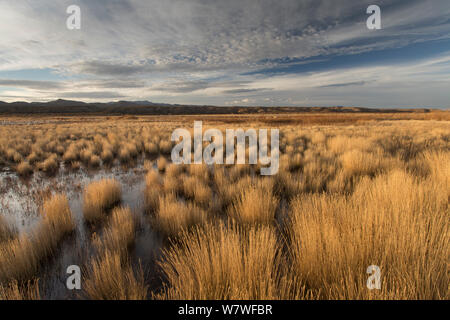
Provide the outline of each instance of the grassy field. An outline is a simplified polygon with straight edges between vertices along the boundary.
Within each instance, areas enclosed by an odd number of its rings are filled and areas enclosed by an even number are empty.
[[[450,209],[450,112],[425,113],[350,113],[172,116],[39,116],[13,116],[0,119],[0,299],[48,299],[54,297],[49,291],[65,292],[64,283],[54,284],[54,265],[70,266],[63,257],[70,251],[76,252],[82,272],[82,291],[66,294],[77,299],[449,299]],[[260,165],[175,165],[170,162],[171,132],[178,127],[192,130],[194,120],[202,120],[204,129],[253,128],[278,128],[280,132],[280,170],[275,176],[259,176]],[[26,208],[6,206],[7,199],[12,192],[16,198],[27,197],[38,207],[29,228],[23,228],[10,218]],[[143,173],[136,178],[143,183],[137,194],[115,176],[115,170],[134,172],[140,169]],[[366,285],[370,264],[381,268],[381,290],[369,290]],[[100,170],[109,171],[109,176],[82,183],[69,178],[81,173],[89,176]],[[150,253],[145,243],[146,234],[151,234],[156,249]],[[76,214],[74,192],[79,199],[81,215]],[[134,194],[136,207],[124,198]],[[45,193],[40,185],[45,181],[47,185]]]

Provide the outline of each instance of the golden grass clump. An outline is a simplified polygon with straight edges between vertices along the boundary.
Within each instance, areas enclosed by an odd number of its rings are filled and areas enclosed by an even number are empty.
[[[45,160],[37,164],[37,168],[42,171],[50,174],[55,172],[58,168],[57,156],[55,155],[51,155]]]
[[[303,163],[303,159],[301,155],[302,154],[296,153],[290,157],[288,161],[289,165],[289,170],[291,171],[295,171],[300,169],[301,168],[302,168]]]
[[[168,167],[168,162],[165,157],[160,157],[157,161],[157,167],[160,172],[164,172],[166,168],[167,165]]]
[[[398,159],[391,158],[378,153],[369,152],[353,149],[353,150],[345,152],[339,157],[342,163],[342,167],[345,175],[349,177],[353,177],[361,175],[366,175],[373,176],[382,172],[386,172],[402,165],[401,161]]]
[[[83,212],[85,220],[89,223],[94,223],[103,219],[107,210],[111,208],[121,200],[121,187],[119,182],[114,179],[104,179],[93,183],[92,183],[85,187],[83,197]]]
[[[229,215],[240,223],[247,224],[268,224],[274,222],[275,214],[278,206],[279,200],[272,192],[272,188],[268,188],[262,184],[254,185],[250,185],[250,184],[241,188],[241,191],[237,199],[231,204],[231,208],[229,210]]]
[[[154,170],[152,170],[147,173],[146,178],[146,187],[144,195],[145,213],[149,214],[153,213],[157,211],[159,207],[159,197],[162,191],[162,185],[160,176],[158,172]]]
[[[27,162],[31,165],[33,165],[41,160],[41,154],[37,152],[33,151],[33,152],[29,154],[27,158]]]
[[[182,180],[183,188],[183,192],[186,197],[195,201],[199,205],[206,207],[208,207],[212,200],[213,196],[211,188],[201,180],[197,177],[193,176],[188,177],[184,176]]]
[[[0,243],[4,241],[7,241],[12,239],[16,236],[17,232],[6,220],[3,216],[3,215],[0,214]]]
[[[172,150],[172,142],[170,141],[162,140],[159,145],[159,150],[160,150],[162,154],[170,154]]]
[[[148,288],[145,284],[142,268],[135,273],[129,260],[128,251],[135,241],[135,221],[130,208],[115,208],[112,213],[109,224],[103,235],[103,239],[98,241],[94,242],[97,248],[98,256],[92,259],[88,267],[86,276],[87,280],[84,283],[84,293],[87,298],[97,300],[141,300],[146,299]]]
[[[429,151],[424,153],[423,157],[430,170],[430,176],[433,181],[437,181],[438,183],[442,183],[442,187],[449,192],[449,197],[450,195],[450,151],[443,152],[445,151]]]
[[[289,251],[293,261],[293,269],[299,277],[303,278],[308,288],[326,299],[442,299],[448,296],[448,281],[447,262],[449,237],[447,220],[449,213],[447,191],[432,181],[420,181],[400,170],[395,170],[390,173],[378,176],[373,180],[365,177],[357,186],[352,196],[348,198],[337,195],[301,195],[291,203],[292,215],[288,224]],[[382,270],[382,290],[370,291],[365,286],[366,276],[363,271],[370,265],[380,266]]]
[[[281,299],[298,298],[296,292],[300,291],[296,281],[292,281],[282,275],[280,249],[274,229],[268,226],[247,229],[237,226],[230,222],[229,224],[220,223],[216,225],[208,225],[202,228],[196,227],[191,233],[185,232],[181,235],[176,244],[165,250],[159,264],[167,280],[162,293],[155,295],[156,299],[218,300],[239,299],[251,300],[256,299]]]
[[[188,166],[188,171],[191,176],[194,176],[201,179],[205,182],[206,182],[209,180],[210,174],[209,170],[208,165],[204,164],[192,164]]]
[[[111,217],[108,228],[105,231],[102,243],[101,244],[100,250],[107,250],[111,252],[117,252],[121,253],[121,256],[126,256],[127,249],[133,245],[135,240],[135,223],[134,218],[130,209],[128,208],[115,208],[112,212]]]
[[[32,174],[33,172],[33,168],[30,164],[30,163],[26,161],[22,161],[17,165],[16,170],[19,175],[19,176],[26,177]]]
[[[78,160],[79,158],[79,152],[77,148],[74,144],[71,144],[65,152],[63,156],[63,161],[67,163],[70,163]]]
[[[172,194],[160,196],[159,201],[158,210],[155,215],[154,220],[154,225],[156,229],[166,236],[171,237],[178,235],[183,230],[189,229],[195,225],[205,222],[207,220],[207,216],[206,212],[194,205],[177,200],[176,196]]]
[[[81,160],[85,165],[89,165],[91,157],[93,156],[93,150],[92,150],[88,148],[81,150],[80,154],[80,158]]]
[[[39,287],[39,280],[31,280],[24,284],[20,284],[16,279],[7,285],[4,286],[0,284],[0,300],[11,300],[20,301],[39,300],[41,299]]]
[[[40,263],[40,255],[47,252],[47,247],[44,247],[37,243],[33,243],[31,237],[22,233],[21,235],[7,242],[0,243],[0,283],[6,284],[7,283],[14,280],[21,281],[31,278],[38,270]],[[36,246],[40,250],[34,251]]]
[[[124,147],[125,148],[121,148],[119,152],[118,157],[121,163],[124,164],[128,163],[131,159],[132,158],[129,149]]]
[[[67,197],[62,194],[58,194],[45,201],[41,210],[41,214],[43,218],[43,222],[51,226],[55,237],[60,238],[64,235],[73,231],[75,227],[74,221],[72,215]]]
[[[355,149],[364,151],[365,150],[370,150],[372,147],[372,142],[365,137],[360,137],[343,135],[339,135],[328,139],[327,143],[330,150],[336,154],[340,154],[346,151],[354,150]]]
[[[148,289],[145,284],[142,269],[135,273],[127,261],[124,262],[120,253],[107,250],[98,257],[92,260],[86,275],[86,279],[83,284],[83,288],[85,296],[92,300],[143,300],[147,298],[147,293]]]
[[[95,155],[91,155],[90,159],[89,160],[89,166],[93,168],[98,168],[101,164],[101,160],[99,156]]]
[[[18,163],[22,161],[22,157],[20,153],[19,153],[14,149],[11,148],[6,150],[6,156],[7,160],[12,161],[10,162]]]
[[[157,155],[158,153],[158,145],[154,144],[156,143],[149,142],[144,144],[144,149],[147,154],[152,155]]]
[[[104,149],[101,153],[100,157],[104,164],[110,164],[114,159],[114,155],[111,149]]]
[[[177,177],[183,173],[183,169],[184,169],[183,165],[176,164],[170,163],[172,164],[167,165],[165,169],[165,174],[168,176],[173,177]]]
[[[22,281],[32,279],[41,266],[45,259],[49,258],[55,251],[58,245],[63,238],[74,230],[75,227],[67,198],[63,195],[56,195],[45,202],[41,210],[42,219],[38,225],[28,234],[24,233],[9,241],[0,243],[0,283],[6,283],[13,280]]]
[[[274,182],[273,190],[274,194],[280,197],[284,197],[287,201],[299,194],[305,191],[306,188],[305,183],[306,182],[302,175],[298,173],[293,173],[284,171],[280,171],[277,175],[273,177],[273,184]]]
[[[163,183],[162,188],[165,194],[176,194],[176,195],[181,193],[183,186],[177,177],[175,176],[168,175],[166,174],[163,179]]]

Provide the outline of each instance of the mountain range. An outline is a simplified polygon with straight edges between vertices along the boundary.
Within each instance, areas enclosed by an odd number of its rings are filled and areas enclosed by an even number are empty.
[[[102,103],[90,103],[59,99],[58,100],[46,102],[26,102],[20,101],[8,103],[0,101],[0,114],[63,114],[67,115],[80,114],[96,114],[119,115],[125,114],[140,115],[178,115],[201,114],[244,114],[267,113],[293,113],[316,112],[321,112],[380,113],[407,112],[424,113],[433,111],[432,108],[409,109],[389,108],[390,109],[335,106],[331,107],[298,107],[292,106],[262,107],[254,106],[250,107],[244,106],[219,106],[197,105],[183,105],[177,104],[155,103],[148,101],[121,101]]]

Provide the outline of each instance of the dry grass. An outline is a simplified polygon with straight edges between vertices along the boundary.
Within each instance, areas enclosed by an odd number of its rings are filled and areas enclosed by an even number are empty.
[[[211,188],[206,184],[199,178],[195,176],[191,176],[187,177],[185,176],[182,180],[183,193],[186,198],[194,200],[196,204],[208,208],[212,202],[213,196]]]
[[[157,162],[157,167],[160,172],[164,172],[168,163],[167,159],[164,157],[160,157]]]
[[[135,273],[130,263],[128,256],[128,250],[134,244],[135,238],[135,222],[130,208],[115,208],[112,213],[109,224],[103,235],[103,239],[95,244],[98,252],[98,256],[93,258],[89,264],[83,289],[85,297],[95,300],[141,300],[146,298],[148,289],[145,285],[142,268]]]
[[[15,280],[20,281],[31,280],[46,260],[51,257],[64,237],[73,231],[75,227],[67,198],[63,195],[57,195],[44,202],[41,212],[43,218],[37,226],[28,234],[23,233],[18,235],[18,237],[6,242],[0,243],[0,283],[5,284]]]
[[[13,281],[6,286],[2,286],[0,283],[0,300],[27,300],[25,301],[34,300],[40,300],[41,298],[39,288],[39,280],[33,280],[28,282],[25,284],[19,284],[18,281]]]
[[[17,165],[16,170],[19,176],[26,177],[33,173],[33,168],[30,164],[30,163],[26,161],[23,161]]]
[[[44,202],[41,210],[41,214],[43,218],[43,223],[48,225],[52,228],[55,238],[62,238],[62,236],[73,231],[75,226],[67,197],[61,194],[57,194],[48,200]]]
[[[291,205],[292,215],[287,225],[294,272],[305,280],[307,287],[326,299],[443,299],[448,297],[448,284],[447,259],[444,253],[448,252],[449,236],[447,223],[449,215],[447,191],[433,181],[419,181],[403,171],[396,170],[384,175],[378,176],[375,180],[365,179],[359,184],[351,197],[335,195],[303,195],[294,200]],[[370,265],[378,265],[382,268],[383,286],[379,293],[369,291],[365,286],[366,277],[364,270]]]
[[[126,256],[126,253],[130,247],[134,244],[135,238],[135,223],[134,218],[130,209],[128,208],[115,208],[112,212],[111,217],[108,228],[105,230],[102,242],[98,246],[99,251],[106,250],[110,252],[117,252],[121,254],[121,256]]]
[[[209,225],[203,228],[197,228],[190,233],[183,233],[178,242],[164,252],[163,257],[159,264],[168,280],[163,292],[155,297],[159,299],[211,299],[215,300],[230,299],[283,299],[296,298],[296,293],[303,290],[296,282],[281,275],[282,260],[276,234],[272,228],[266,227],[243,229],[231,223],[227,225],[221,223],[217,225]]]
[[[157,171],[152,170],[147,173],[146,178],[146,186],[144,198],[145,204],[145,213],[150,214],[155,213],[159,207],[159,196],[162,191],[162,187],[161,178]]]
[[[254,186],[250,184],[243,188],[238,197],[232,204],[229,215],[242,224],[269,224],[273,222],[275,218],[276,209],[277,209],[279,201],[272,193],[272,188],[267,186],[267,184],[258,184]]]
[[[94,223],[102,220],[105,216],[107,210],[111,208],[116,204],[120,202],[121,196],[121,190],[120,183],[113,179],[104,179],[90,184],[85,188],[83,196],[83,212],[85,220],[89,223]]]
[[[197,224],[205,222],[208,216],[205,211],[194,205],[177,200],[174,194],[170,194],[159,197],[159,208],[154,217],[153,222],[154,227],[165,236],[172,237],[177,235],[182,231],[190,228]]]
[[[120,186],[114,179],[97,182],[85,188],[83,211],[87,222],[107,221],[94,242],[95,253],[87,266],[85,296],[94,299],[138,299],[150,296],[163,299],[449,299],[448,285],[450,168],[450,130],[447,113],[437,120],[430,115],[414,115],[418,120],[400,121],[410,115],[350,115],[346,114],[310,115],[205,117],[205,128],[276,127],[280,129],[280,170],[274,177],[259,176],[260,165],[172,165],[167,159],[171,131],[192,122],[195,117],[154,118],[110,119],[101,122],[58,120],[62,123],[24,126],[0,126],[0,165],[24,172],[40,169],[52,174],[63,160],[71,168],[113,165],[121,161],[125,168],[142,163],[144,157],[150,157],[142,169],[148,171],[143,199],[148,220],[162,238],[163,253],[156,272],[163,272],[163,287],[154,287],[150,295],[140,267],[133,265],[129,254],[135,243],[136,221],[129,209],[115,209],[110,216],[106,214],[120,199]],[[60,199],[42,205],[43,217],[30,232],[18,234],[0,220],[0,280],[3,297],[32,297],[25,285],[28,280],[35,279],[42,265],[55,255],[58,243],[73,228],[65,201]],[[368,265],[381,266],[381,290],[368,290],[366,286]],[[157,158],[157,168],[152,167]]]
[[[162,188],[165,194],[174,194],[179,195],[181,192],[183,187],[178,178],[179,177],[168,175],[166,174],[163,179],[163,183]]]
[[[83,287],[86,297],[93,300],[143,300],[147,298],[147,287],[144,283],[142,271],[135,273],[131,267],[127,262],[124,263],[120,253],[110,251],[106,250],[101,256],[92,260]]]
[[[6,241],[13,239],[16,235],[16,231],[6,220],[3,216],[3,215],[0,214],[0,243]]]
[[[408,120],[413,123],[415,118],[425,123],[445,124],[450,118],[450,112],[431,112],[427,113],[320,113],[240,115],[154,116],[135,117],[132,121],[118,117],[81,117],[58,118],[58,124],[51,123],[56,119],[43,116],[31,120],[43,122],[38,125],[31,125],[12,124],[0,127],[0,162],[14,170],[21,161],[28,161],[35,171],[42,170],[49,174],[54,174],[62,161],[69,165],[80,160],[87,167],[97,166],[99,156],[103,164],[112,164],[116,159],[127,165],[140,156],[170,155],[172,147],[169,134],[182,123],[198,120],[212,123],[216,127],[229,127],[238,126],[296,128],[300,125],[330,125],[336,125],[330,128],[339,128],[348,125],[363,126],[386,120]],[[340,133],[331,133],[325,129],[314,133],[304,139],[293,132],[287,132],[285,136],[288,145],[280,147],[292,156],[290,166],[294,168],[299,165],[297,153],[301,153],[308,142],[318,145],[329,145],[330,149],[340,153],[350,145],[363,146],[370,144],[364,136],[352,137]],[[5,117],[5,121],[30,121],[28,117]],[[96,156],[91,160],[91,155]]]
[[[42,171],[46,173],[51,174],[58,170],[58,164],[56,155],[52,155],[43,161],[37,164],[37,168]]]
[[[5,284],[15,280],[18,281],[29,279],[38,271],[40,264],[40,258],[44,257],[49,248],[47,246],[48,242],[44,242],[45,247],[39,242],[33,242],[33,239],[27,235],[20,235],[19,237],[4,243],[0,243],[0,283]]]

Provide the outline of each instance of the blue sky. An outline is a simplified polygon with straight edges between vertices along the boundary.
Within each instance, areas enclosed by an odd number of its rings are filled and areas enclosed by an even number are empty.
[[[450,2],[446,0],[327,0],[230,0],[224,1],[202,0],[110,0],[14,1],[0,0],[0,101],[46,101],[60,98],[88,101],[145,100],[170,103],[227,105],[267,105],[331,106],[336,105],[375,107],[450,107]],[[81,30],[66,29],[66,8],[73,3],[81,8]],[[382,30],[367,30],[367,7],[373,3],[381,8]]]

